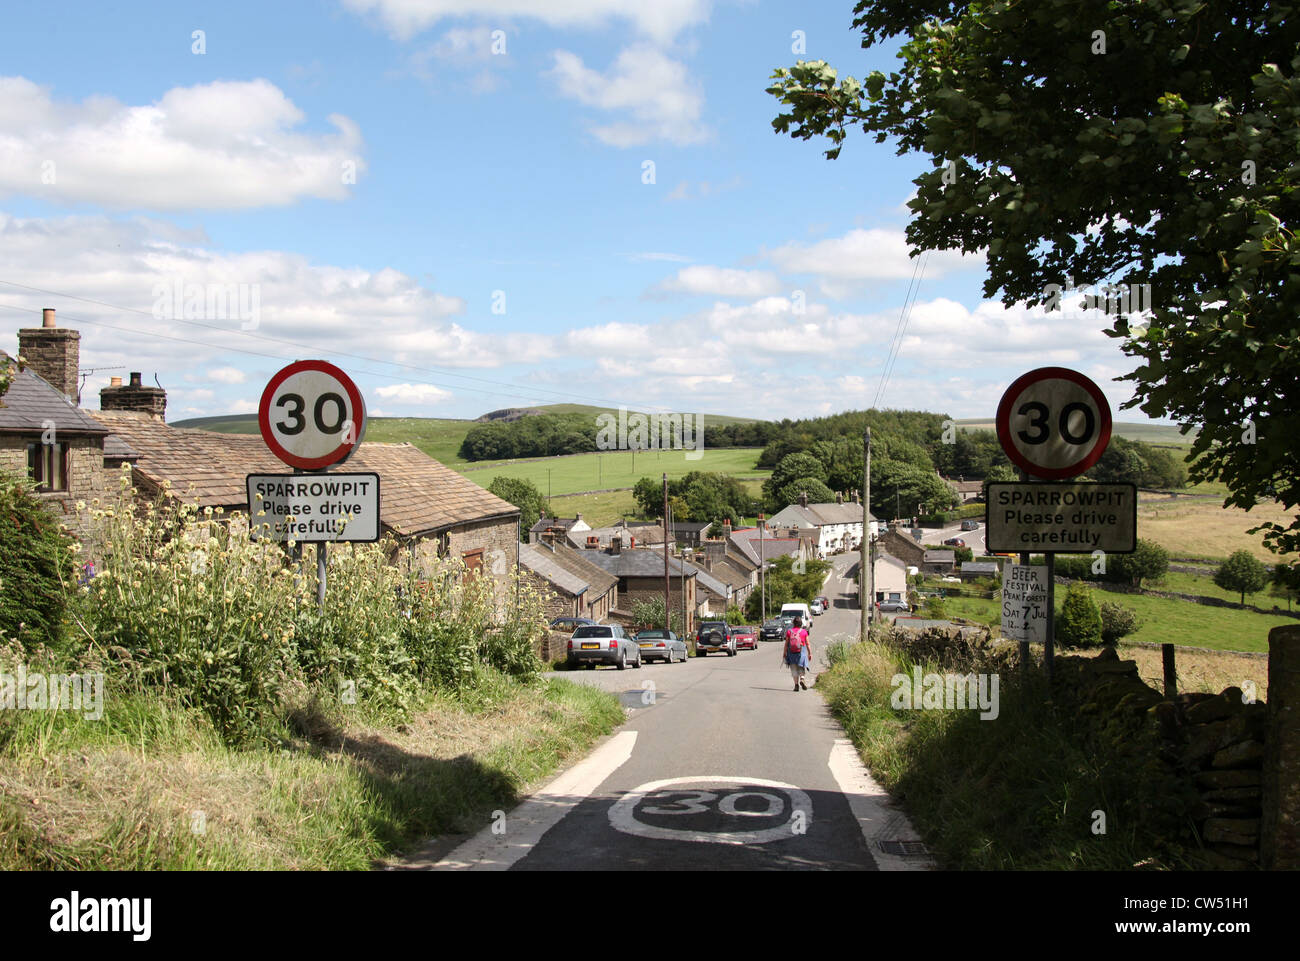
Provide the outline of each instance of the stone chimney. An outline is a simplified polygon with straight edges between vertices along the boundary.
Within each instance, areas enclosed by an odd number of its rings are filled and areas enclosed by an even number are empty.
[[[859,504],[859,493],[857,489],[852,490],[852,504]]]
[[[73,403],[79,405],[79,331],[56,327],[55,308],[43,308],[42,328],[21,328],[18,333],[19,353],[27,362],[29,368],[66,396]]]
[[[610,551],[611,555],[620,555],[622,550],[622,536],[615,536],[611,538],[610,545]]]
[[[723,528],[723,536],[724,540],[730,540],[733,528],[729,519],[724,521]]]
[[[836,505],[843,505],[843,494],[840,492],[836,492]]]
[[[547,547],[553,552],[555,551],[556,532],[552,530],[547,530],[541,533],[541,544]]]
[[[162,388],[143,386],[141,372],[131,372],[129,385],[120,386],[120,379],[114,378],[115,384],[102,389],[100,393],[100,407],[102,411],[121,411],[147,414],[159,420],[163,420],[166,406],[166,392]]]
[[[799,506],[806,508],[808,505],[808,496],[806,491],[800,493],[799,500]]]

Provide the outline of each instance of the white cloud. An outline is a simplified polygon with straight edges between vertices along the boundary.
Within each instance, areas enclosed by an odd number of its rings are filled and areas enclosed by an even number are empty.
[[[404,383],[375,388],[375,392],[379,397],[400,405],[431,405],[445,402],[453,396],[451,392],[429,384],[417,384]]]
[[[903,231],[877,228],[853,230],[840,237],[827,239],[810,244],[788,244],[767,252],[767,257],[783,270],[792,273],[803,273],[844,281],[911,279],[917,266],[915,258],[908,257],[909,247]],[[935,251],[930,253],[925,266],[926,275],[933,278],[955,270],[976,268],[983,266],[983,257],[974,255],[966,256],[954,251]]]
[[[531,18],[555,28],[598,27],[618,19],[629,21],[638,32],[662,43],[670,42],[682,29],[707,21],[713,0],[546,0],[542,3],[537,0],[343,0],[344,6],[358,13],[377,15],[393,36],[405,40],[448,18],[473,16],[479,20],[502,21],[508,18]]]
[[[622,50],[606,75],[586,67],[580,57],[567,51],[554,52],[554,65],[549,73],[563,95],[600,110],[618,113],[627,117],[608,124],[592,127],[591,131],[599,140],[612,146],[627,147],[665,140],[678,145],[697,143],[707,138],[710,133],[700,120],[704,99],[697,85],[688,79],[686,66],[648,45],[637,45]]]
[[[754,298],[776,293],[781,287],[779,279],[771,272],[697,265],[680,269],[676,275],[661,282],[655,289],[662,292],[745,298]]]
[[[327,135],[294,132],[306,118],[278,87],[264,79],[242,82],[221,81],[169,90],[156,103],[140,106],[124,105],[109,97],[90,97],[80,103],[54,101],[49,90],[19,76],[0,79],[0,194],[18,193],[64,203],[91,202],[114,208],[178,209],[283,206],[306,197],[342,200],[351,188],[344,182],[345,164],[354,164],[357,177],[364,173],[363,141],[356,123],[335,113],[327,118],[336,131]]]
[[[242,371],[236,368],[227,366],[225,367],[214,368],[207,371],[208,379],[216,383],[229,384],[240,384],[246,381],[246,374]]]

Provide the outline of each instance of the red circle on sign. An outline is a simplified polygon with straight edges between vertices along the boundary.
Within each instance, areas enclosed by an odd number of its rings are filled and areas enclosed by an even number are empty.
[[[350,377],[335,365],[321,360],[305,360],[295,362],[278,371],[270,380],[263,392],[259,405],[258,420],[261,436],[273,454],[287,465],[303,470],[323,470],[343,462],[351,455],[359,444],[363,433],[365,414],[364,402],[361,393]],[[271,428],[270,411],[277,390],[288,378],[305,371],[313,371],[325,374],[336,380],[347,395],[351,405],[353,421],[352,441],[343,443],[326,455],[310,458],[295,454],[287,449],[279,442]]]
[[[999,404],[996,420],[996,430],[1002,448],[1013,463],[1034,477],[1047,480],[1058,480],[1073,477],[1083,473],[1096,464],[1107,448],[1112,431],[1112,418],[1109,404],[1097,384],[1078,371],[1060,367],[1043,367],[1026,373],[1013,382],[1004,393]],[[1093,446],[1081,459],[1064,467],[1050,468],[1035,464],[1012,441],[1010,425],[1013,405],[1030,385],[1053,379],[1067,380],[1083,388],[1092,398],[1097,408],[1099,421],[1099,430]]]

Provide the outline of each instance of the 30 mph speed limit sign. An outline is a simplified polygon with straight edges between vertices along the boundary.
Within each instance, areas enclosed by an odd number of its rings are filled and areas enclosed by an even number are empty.
[[[1047,480],[1059,480],[1083,474],[1100,459],[1109,442],[1113,424],[1109,405],[1097,384],[1079,372],[1061,367],[1044,367],[1022,375],[1005,392],[999,405],[996,424],[999,441],[1012,462],[1032,476]]]
[[[269,381],[262,395],[259,410],[260,432],[269,449],[282,461],[295,468],[312,471],[328,469],[346,461],[360,444],[364,432],[366,416],[363,397],[352,379],[336,366],[324,360],[296,361],[276,373]]]

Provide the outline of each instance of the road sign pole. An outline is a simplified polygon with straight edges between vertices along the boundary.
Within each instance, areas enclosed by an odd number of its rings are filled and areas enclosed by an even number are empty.
[[[327,542],[322,541],[317,544],[317,566],[318,578],[317,591],[318,609],[323,613],[325,600],[327,576]]]
[[[1055,552],[1045,552],[1047,587],[1047,595],[1046,600],[1047,612],[1045,646],[1045,668],[1049,686],[1054,676],[1054,641],[1055,625],[1054,602],[1055,593],[1054,584],[1054,568]]]
[[[1029,641],[1027,637],[1019,642],[1019,653],[1023,672],[1027,672],[1031,662],[1032,654]],[[1021,551],[1019,557],[1019,563],[1026,566],[1030,565],[1031,555],[1029,551]],[[1019,469],[1020,481],[1029,482],[1029,476],[1025,470]],[[987,540],[988,527],[986,523],[985,536]]]

